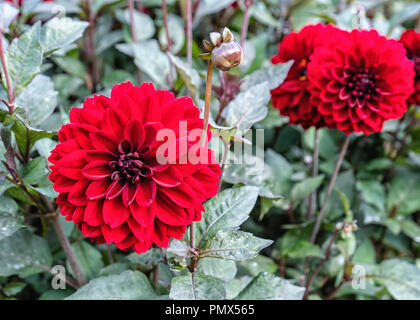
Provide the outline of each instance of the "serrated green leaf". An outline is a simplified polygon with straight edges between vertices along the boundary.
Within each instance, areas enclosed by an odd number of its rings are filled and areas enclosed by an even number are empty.
[[[0,199],[1,208],[0,206],[0,240],[10,236],[24,226],[23,216],[18,214],[18,204],[11,198],[1,194]]]
[[[319,175],[319,176],[307,178],[300,182],[296,184],[293,188],[291,192],[291,199],[293,203],[294,207],[297,207],[308,195],[319,187],[322,183],[324,179],[324,175]]]
[[[206,275],[218,278],[224,281],[224,282],[228,282],[234,279],[237,271],[236,263],[233,261],[228,261],[215,258],[200,258],[198,266],[198,271]]]
[[[0,240],[0,276],[20,275],[21,277],[43,271],[42,266],[50,266],[52,262],[51,254],[46,241],[40,237],[27,230],[19,230],[10,236]]]
[[[87,22],[69,18],[67,17],[55,17],[43,25],[41,31],[41,35],[40,42],[45,54],[50,53],[55,50],[67,47],[75,41],[82,37],[84,30],[88,27],[89,23]]]
[[[40,43],[40,22],[37,22],[21,36],[13,40],[5,55],[6,64],[11,85],[14,91],[16,97],[20,92],[34,77],[34,76],[40,72],[40,68],[42,61],[42,49]],[[3,86],[7,88],[5,76],[2,71],[2,76]]]
[[[84,241],[80,241],[74,243],[71,245],[78,261],[82,272],[88,280],[93,279],[98,276],[100,271],[104,265],[103,263],[101,254],[96,248]],[[70,265],[67,260],[67,268],[74,278],[74,273]]]
[[[220,258],[228,260],[234,260],[241,261],[255,258],[261,250],[273,243],[273,241],[255,237],[253,234],[241,231],[229,231],[219,230],[214,237],[209,240],[207,247],[203,251],[209,251],[206,255],[211,257]]]
[[[377,278],[377,279],[386,286],[387,289],[394,298],[398,300],[420,300],[420,269],[415,265],[400,259],[390,259],[382,262],[380,266],[380,271],[381,277]]]
[[[146,300],[155,298],[156,294],[146,276],[142,273],[138,271],[125,271],[120,274],[102,277],[92,280],[86,285],[77,290],[77,291],[65,300]]]
[[[199,246],[205,245],[206,241],[211,238],[220,230],[235,230],[247,219],[257,200],[259,188],[246,186],[244,187],[224,190],[214,197],[207,201],[204,205],[206,212],[201,221],[196,223],[196,239]]]
[[[270,274],[266,273],[260,273],[257,277],[252,280],[240,293],[236,298],[238,300],[301,300],[304,294],[305,288],[294,285],[288,281]]]
[[[33,126],[39,125],[51,116],[57,104],[57,100],[58,92],[54,90],[54,85],[50,78],[44,75],[37,75],[22,91],[16,99],[16,106],[20,107],[25,110],[25,122]]]
[[[171,290],[169,296],[171,299],[178,300],[223,300],[226,296],[226,292],[224,286],[224,282],[220,279],[197,272],[193,273],[195,274],[187,273],[186,275],[174,277],[172,280]]]

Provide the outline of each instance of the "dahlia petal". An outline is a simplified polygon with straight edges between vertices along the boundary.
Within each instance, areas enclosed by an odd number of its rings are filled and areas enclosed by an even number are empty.
[[[369,117],[372,113],[370,109],[368,108],[356,108],[356,112],[359,117],[363,120]]]
[[[80,206],[75,208],[71,218],[72,221],[77,224],[81,222],[83,219],[84,214],[85,210],[85,208],[84,206]]]
[[[127,223],[130,229],[138,240],[143,241],[150,241],[153,231],[154,226],[151,224],[145,227],[138,223],[134,218],[130,217],[127,221]]]
[[[177,239],[181,239],[185,233],[186,231],[187,226],[169,226],[168,224],[167,229],[167,233],[169,237]]]
[[[124,133],[124,137],[133,144],[134,151],[135,150],[139,150],[143,145],[143,144],[145,137],[145,133],[143,125],[137,120],[131,120],[125,128]]]
[[[184,106],[187,105],[192,104],[192,102],[191,98],[187,97],[181,97],[183,98],[178,98],[175,100],[170,104],[166,106],[162,113],[162,118],[161,122],[163,123],[166,128],[172,128],[174,129],[179,127],[179,123],[182,119],[184,114]]]
[[[63,167],[69,167],[73,168],[76,167],[80,168],[84,166],[86,163],[85,157],[86,151],[84,150],[78,150],[67,154],[60,159],[57,163],[58,166]]]
[[[150,249],[152,242],[150,241],[137,241],[133,243],[132,247],[134,251],[138,254],[139,254],[143,253]]]
[[[110,200],[115,198],[120,195],[123,191],[127,184],[127,182],[122,179],[117,179],[108,187],[107,192],[105,196],[107,200]]]
[[[122,241],[117,243],[115,243],[116,247],[121,250],[127,250],[133,243],[137,241],[136,237],[134,235],[130,235]]]
[[[173,202],[165,197],[164,195],[160,195],[156,198],[155,205],[150,208],[154,211],[156,217],[161,221],[168,225],[178,226],[187,225],[191,223],[193,217],[189,216],[186,209],[178,206]]]
[[[83,178],[83,176],[82,172],[80,168],[62,167],[58,167],[58,172],[64,176],[70,179],[74,179],[77,180]]]
[[[155,172],[152,178],[158,185],[165,187],[175,187],[182,183],[183,179],[183,177],[182,173],[173,166],[168,166],[166,170],[159,172]]]
[[[83,234],[84,235],[90,237],[97,237],[102,235],[102,231],[100,227],[92,226],[89,225],[85,223],[82,223],[81,226],[81,230]]]
[[[114,109],[108,109],[106,111],[102,121],[102,128],[108,132],[112,132],[116,139],[121,140],[124,134],[124,129],[126,121],[127,121],[125,117],[121,113]]]
[[[88,152],[87,150],[85,157],[88,162],[95,162],[99,161],[102,162],[104,161],[109,163],[110,162],[116,159],[115,156],[114,156],[108,152],[104,151],[90,150]]]
[[[92,180],[98,180],[111,176],[111,175],[113,171],[110,167],[108,162],[102,161],[98,161],[87,164],[84,168],[83,166],[82,172],[84,176],[85,177]]]
[[[86,190],[88,186],[90,181],[86,179],[81,179],[74,184],[70,192],[69,191],[68,200],[69,202],[76,206],[82,206],[86,205],[88,201],[86,197]]]
[[[112,228],[116,228],[120,226],[127,220],[130,215],[130,210],[123,205],[119,199],[113,199],[111,200],[105,200],[103,206],[103,221],[107,224]]]
[[[130,235],[130,230],[127,224],[123,224],[123,225],[117,228],[112,228],[106,224],[105,224],[101,226],[102,233],[104,237],[106,243],[117,243],[121,242]]]
[[[126,207],[130,206],[136,198],[138,192],[140,188],[140,185],[138,184],[127,183],[127,184],[123,191],[123,197],[122,195],[123,202]]]
[[[103,132],[97,132],[95,133],[91,133],[90,136],[91,141],[95,148],[96,149],[100,151],[107,151],[113,154],[117,154],[118,152],[118,144],[119,144],[116,139],[110,136],[110,135]]]
[[[60,175],[55,181],[53,187],[55,191],[60,193],[63,192],[70,192],[77,181],[78,180],[73,180],[66,177],[62,175]]]
[[[161,191],[166,195],[173,201],[180,206],[184,208],[190,208],[195,206],[197,201],[196,198],[196,194],[192,188],[188,185],[185,183],[181,184],[175,188],[163,188],[163,187],[159,189]]]
[[[153,224],[155,211],[154,210],[150,210],[150,207],[144,207],[140,206],[135,202],[133,202],[130,206],[129,208],[131,213],[131,215],[139,224],[143,226],[147,226]]]
[[[101,180],[92,181],[86,191],[86,195],[89,200],[96,200],[105,197],[106,194],[110,183],[110,180],[101,179]]]
[[[147,207],[151,205],[151,204],[154,200],[156,195],[156,186],[155,182],[151,179],[145,179],[141,181],[139,190],[138,191],[136,198],[137,203],[141,206]]]
[[[156,96],[157,95],[150,95],[146,97],[139,103],[143,106],[141,123],[156,122],[160,122],[161,120],[161,108],[159,104],[159,102]]]
[[[100,226],[105,223],[104,222],[103,215],[103,203],[102,199],[97,201],[89,201],[86,207],[83,220],[90,226],[97,227],[95,226]]]
[[[168,235],[167,236],[166,224],[165,224],[157,219],[156,220],[155,227],[153,230],[152,239],[151,237],[152,242],[160,246],[161,247],[165,248],[168,246],[169,242],[170,239]]]

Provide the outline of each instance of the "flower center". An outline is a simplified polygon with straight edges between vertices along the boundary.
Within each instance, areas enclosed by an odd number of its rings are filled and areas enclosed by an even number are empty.
[[[380,77],[370,72],[368,68],[364,68],[364,69],[356,71],[349,71],[346,81],[347,81],[347,90],[353,98],[357,98],[362,99],[360,98],[370,99],[378,90],[376,86],[376,80]]]
[[[124,142],[122,142],[119,149],[121,153],[118,159],[114,160],[109,163],[110,167],[114,170],[111,176],[112,180],[124,179],[130,181],[134,184],[139,183],[143,178],[147,178],[152,175],[152,171],[149,166],[145,164],[142,158],[141,153],[137,152],[132,152],[129,147],[124,146]]]

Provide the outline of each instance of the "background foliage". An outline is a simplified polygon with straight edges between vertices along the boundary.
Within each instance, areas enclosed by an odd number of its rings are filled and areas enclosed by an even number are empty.
[[[345,136],[338,131],[320,130],[320,175],[311,178],[314,131],[292,126],[269,105],[269,90],[281,84],[291,63],[272,66],[268,59],[277,52],[277,45],[286,34],[309,23],[331,22],[345,29],[374,27],[382,34],[397,38],[406,29],[420,27],[420,2],[373,0],[359,2],[338,0],[256,1],[248,8],[249,1],[213,0],[193,1],[193,21],[192,66],[186,61],[187,49],[185,0],[167,0],[170,41],[169,52],[160,0],[135,1],[134,23],[130,24],[130,15],[126,0],[60,0],[52,2],[25,0],[19,13],[4,2],[0,2],[0,17],[6,63],[14,90],[15,109],[12,115],[3,103],[0,108],[1,135],[0,170],[0,299],[302,299],[305,293],[304,278],[316,274],[305,298],[314,299],[420,299],[420,133],[418,109],[413,105],[402,119],[387,122],[383,132],[368,136],[354,135],[327,209],[318,241],[314,244],[309,241],[315,220],[306,214],[309,194],[317,189],[321,201]],[[212,126],[223,129],[222,139],[216,136],[212,142],[217,152],[224,153],[236,129],[265,128],[264,160],[246,154],[255,161],[264,161],[264,172],[256,174],[248,165],[229,165],[224,168],[223,191],[205,204],[206,212],[195,228],[199,252],[198,271],[191,275],[188,269],[189,260],[196,257],[188,244],[188,232],[182,240],[173,240],[168,249],[154,248],[142,255],[120,252],[111,247],[91,244],[72,223],[59,219],[88,283],[80,288],[72,278],[76,278],[52,225],[57,213],[42,202],[57,197],[48,178],[48,155],[57,143],[57,130],[68,121],[69,109],[81,106],[84,99],[94,93],[108,95],[113,84],[129,80],[135,83],[151,81],[159,88],[173,90],[179,95],[190,95],[201,108],[203,103],[206,62],[197,57],[202,51],[201,40],[226,26],[240,39],[245,12],[249,13],[250,20],[243,64],[230,72],[233,84],[243,81],[239,89],[232,84],[230,93],[218,92],[220,74],[214,74],[215,93],[212,103]],[[65,265],[69,282],[64,290],[52,290],[53,265]],[[0,99],[11,102],[3,71]],[[358,230],[342,230],[343,225],[354,222],[358,225]]]

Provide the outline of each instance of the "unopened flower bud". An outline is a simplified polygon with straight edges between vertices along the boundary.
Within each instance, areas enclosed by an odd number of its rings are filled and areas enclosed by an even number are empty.
[[[215,67],[223,71],[228,71],[234,67],[238,66],[242,62],[243,58],[243,51],[240,45],[236,41],[235,43],[233,35],[228,28],[224,28],[222,34],[215,32],[210,33],[210,42],[206,40],[203,41],[203,45],[205,49],[209,51],[209,53],[203,54],[201,55],[203,59],[211,55],[211,59]]]
[[[241,47],[237,42],[232,41],[230,42],[224,42],[220,44],[220,46],[214,48],[212,52],[212,60],[215,67],[223,71],[228,71],[234,67],[238,66],[242,62],[243,58],[243,51]]]

